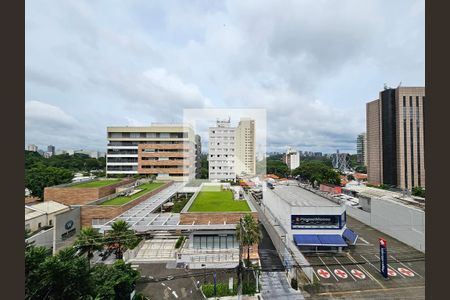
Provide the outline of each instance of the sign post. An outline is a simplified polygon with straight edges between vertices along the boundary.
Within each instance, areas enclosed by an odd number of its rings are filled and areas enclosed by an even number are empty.
[[[383,276],[384,278],[388,278],[387,253],[387,242],[385,239],[381,238],[379,238],[380,252],[380,272]]]

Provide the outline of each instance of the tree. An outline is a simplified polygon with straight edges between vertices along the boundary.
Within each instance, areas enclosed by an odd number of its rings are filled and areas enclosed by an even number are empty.
[[[279,160],[266,159],[266,167],[267,173],[265,174],[274,174],[280,177],[286,177],[290,174],[288,166],[283,162]]]
[[[75,248],[69,248],[62,250],[56,255],[52,256],[48,250],[42,247],[29,246],[26,250],[25,260],[26,266],[26,285],[25,289],[26,295],[25,299],[66,299],[70,300],[81,299],[88,299],[87,297],[92,294],[92,283],[89,271],[88,262],[86,258],[77,256]]]
[[[108,232],[106,239],[106,243],[110,245],[115,247],[117,251],[117,257],[122,259],[123,252],[127,249],[131,249],[135,247],[139,243],[140,239],[134,233],[130,228],[130,225],[126,221],[122,220],[116,220],[111,226],[112,230]]]
[[[134,290],[136,282],[139,277],[139,272],[131,268],[131,264],[125,264],[122,260],[118,260],[111,266],[107,266],[103,264],[95,265],[92,269],[92,277],[94,281],[96,297],[100,299],[114,299],[119,300],[126,299],[130,299],[130,293]]]
[[[104,242],[103,237],[97,230],[91,227],[87,227],[82,229],[77,240],[74,245],[75,248],[79,250],[83,253],[87,252],[88,261],[92,258],[94,251],[103,249]]]
[[[207,154],[201,154],[200,157],[201,168],[200,169],[200,179],[208,179],[209,175],[209,162],[207,158]]]
[[[30,169],[25,170],[25,186],[32,191],[32,195],[43,199],[43,192],[45,187],[71,182],[73,175],[71,171],[65,169],[54,167],[48,167],[41,163],[33,165],[34,166]]]
[[[242,228],[240,222],[236,228],[236,236],[241,245],[247,247],[247,264],[250,265],[250,246],[254,245],[259,243],[262,238],[262,235],[257,221],[253,218],[252,214],[247,214],[243,217],[242,224]]]
[[[26,299],[47,299],[52,300],[61,299],[76,300],[74,299],[89,300],[130,299],[130,295],[134,288],[139,275],[138,271],[132,269],[130,264],[125,264],[121,259],[110,266],[102,264],[96,265],[90,270],[89,263],[86,257],[76,255],[77,250],[72,247],[62,250],[57,255],[52,256],[50,250],[43,247],[30,246],[25,249],[25,271],[26,279],[25,291]]]
[[[425,189],[421,188],[423,187],[417,186],[412,188],[412,195],[415,196],[421,197],[425,198]]]
[[[338,173],[332,168],[326,165],[325,163],[317,161],[312,161],[308,162],[303,162],[300,167],[297,168],[291,173],[295,176],[299,175],[301,179],[309,181],[314,188],[316,182],[319,184],[323,183],[337,185],[341,185],[341,179]]]

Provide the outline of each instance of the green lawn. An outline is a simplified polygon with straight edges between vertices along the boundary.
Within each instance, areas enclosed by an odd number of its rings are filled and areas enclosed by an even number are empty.
[[[84,183],[80,183],[72,185],[69,187],[78,188],[97,188],[111,185],[119,182],[121,180],[119,179],[113,179],[109,180],[98,180]]]
[[[144,184],[138,187],[138,189],[142,189],[141,191],[137,193],[130,196],[123,196],[114,198],[104,202],[99,205],[121,205],[129,202],[132,201],[145,194],[148,193],[164,184],[165,183],[156,182],[152,182],[154,183],[150,183]]]
[[[245,200],[234,200],[232,191],[207,191],[202,190],[197,196],[193,203],[189,209],[189,212],[237,212],[250,211],[250,208]],[[213,188],[208,187],[208,190]]]

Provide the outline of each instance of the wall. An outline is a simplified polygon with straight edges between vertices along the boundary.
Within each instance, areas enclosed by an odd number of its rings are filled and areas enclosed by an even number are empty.
[[[67,205],[81,205],[86,204],[95,200],[106,196],[115,193],[116,188],[136,181],[136,179],[124,179],[118,183],[98,188],[79,188],[66,186],[64,187],[48,187],[44,189],[44,201],[51,201],[51,200]]]
[[[70,210],[63,213],[57,214],[54,218],[55,238],[57,243],[59,243],[70,237],[74,235],[79,234],[81,226],[80,225],[80,207],[75,207]],[[58,249],[58,244],[57,247]]]
[[[49,225],[47,223],[47,215],[45,214],[42,215],[41,215],[31,219],[25,221],[25,227],[26,229],[28,224],[29,225],[28,229],[29,228],[32,233],[40,228],[37,224],[41,223],[41,227]]]
[[[347,214],[352,217],[384,233],[389,235],[398,240],[420,251],[425,253],[425,212],[419,209],[403,205],[394,201],[376,198],[373,198],[371,202],[371,213],[367,212],[351,207],[347,207]]]
[[[227,225],[228,224],[239,224],[239,219],[248,213],[251,213],[256,220],[258,220],[258,212],[188,212],[186,213],[180,213],[180,225],[191,225],[195,220],[195,224],[224,224],[225,221]]]
[[[53,228],[44,231],[42,231],[37,234],[25,240],[28,242],[34,242],[34,245],[39,246],[41,246],[52,249],[53,245]]]
[[[173,184],[173,181],[170,182],[168,182],[152,191],[143,195],[132,201],[122,205],[85,205],[81,206],[81,227],[92,227],[92,219],[110,219],[114,218],[149,198],[164,189]]]

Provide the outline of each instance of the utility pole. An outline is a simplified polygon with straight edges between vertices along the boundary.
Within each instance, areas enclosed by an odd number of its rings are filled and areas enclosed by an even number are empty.
[[[247,231],[246,230],[244,226],[243,220],[242,216],[239,221],[240,227],[240,231],[239,229],[240,234],[239,249],[239,256],[238,275],[238,290],[237,297],[238,295],[238,300],[241,300],[242,298],[242,277],[243,265],[242,261],[243,241],[243,234],[242,236],[243,231]]]

